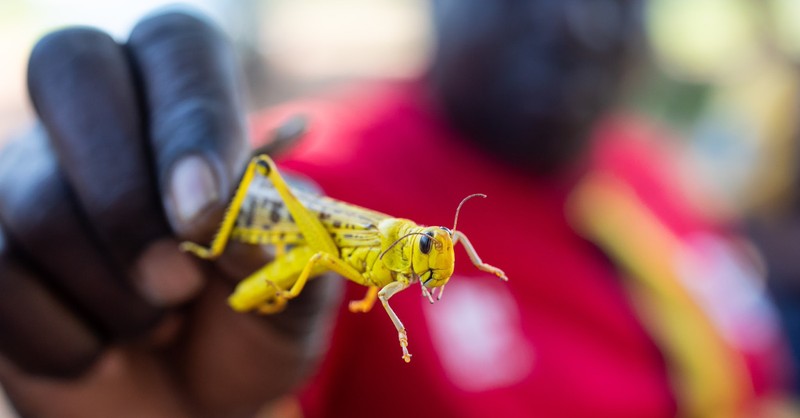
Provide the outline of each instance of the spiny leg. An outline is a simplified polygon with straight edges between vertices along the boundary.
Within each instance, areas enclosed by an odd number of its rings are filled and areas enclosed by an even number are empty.
[[[209,247],[205,247],[192,242],[185,241],[180,244],[180,249],[194,254],[200,258],[207,259],[214,259],[220,256],[223,252],[227,243],[250,185],[254,177],[258,161],[258,157],[254,157],[248,165],[236,191],[234,197],[226,210],[223,220]]]
[[[300,273],[308,263],[309,259],[315,254],[314,250],[304,246],[297,246],[287,251],[285,255],[276,258],[271,262],[257,270],[241,281],[236,287],[232,295],[228,299],[229,304],[235,311],[244,312],[256,309],[264,313],[272,313],[278,310],[285,302],[285,298],[280,298],[279,293],[293,285]]]
[[[256,308],[256,310],[259,314],[268,315],[278,313],[283,311],[288,303],[287,299],[279,297],[270,300],[263,303]]]
[[[494,275],[505,281],[509,280],[502,270],[489,264],[483,262],[466,236],[459,231],[454,231],[454,245],[461,242],[474,265],[479,269]]]
[[[378,292],[378,296],[386,311],[398,331],[398,339],[403,352],[403,359],[407,364],[411,359],[411,355],[408,350],[408,337],[404,326],[398,317],[389,305],[388,300],[395,294],[407,288],[408,287],[408,283],[396,281],[385,286]]]
[[[341,275],[348,279],[360,284],[366,281],[362,274],[342,260],[333,255],[322,252],[316,252],[309,260],[289,291],[279,292],[278,296],[288,299],[292,299],[296,297],[301,293],[309,278],[313,276],[313,273],[325,269],[332,271]]]
[[[258,305],[260,312],[270,313],[283,307],[288,299],[296,297],[302,290],[309,278],[324,271],[324,266],[350,278],[358,277],[357,282],[364,282],[359,273],[347,265],[339,266],[331,260],[338,261],[339,250],[329,233],[316,215],[306,209],[303,205],[293,194],[270,157],[266,155],[256,156],[247,170],[251,180],[254,173],[265,176],[269,179],[286,206],[292,217],[294,222],[300,230],[306,242],[302,249],[305,258],[288,257],[288,254],[295,253],[299,248],[289,251],[286,256],[282,256],[286,246],[276,246],[276,262],[283,259],[286,265],[285,269],[274,269],[278,273],[285,271],[301,271],[291,285],[291,290],[287,292],[282,290],[287,288],[288,284],[282,286],[275,285],[269,276],[263,279],[268,287],[271,283],[276,290],[275,301],[277,307],[273,308],[271,303]],[[250,292],[243,283],[252,279],[248,278],[239,285],[230,299],[233,307],[234,300],[247,298]],[[262,288],[261,292],[268,292]]]
[[[228,304],[235,310],[239,312],[245,312],[256,309],[263,313],[274,313],[280,311],[285,305],[285,301],[279,301],[279,299],[285,299],[278,296],[280,288],[269,280],[269,272],[272,268],[270,264],[267,264],[244,279],[237,285],[234,292],[228,297]]]
[[[374,305],[374,304],[377,299],[378,291],[378,287],[374,286],[370,286],[364,298],[360,300],[356,300],[350,301],[348,307],[350,312],[356,313],[357,312],[361,312],[365,313],[370,311]]]

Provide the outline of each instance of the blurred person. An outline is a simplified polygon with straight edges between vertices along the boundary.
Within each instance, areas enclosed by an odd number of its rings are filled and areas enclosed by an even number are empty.
[[[331,349],[322,368],[301,398],[308,416],[366,415],[376,410],[389,417],[417,414],[452,416],[767,416],[761,399],[781,394],[786,361],[775,313],[760,287],[759,271],[749,259],[748,248],[729,228],[710,219],[685,195],[665,133],[632,115],[610,115],[639,39],[638,2],[503,2],[490,4],[438,1],[433,3],[437,46],[429,74],[415,82],[366,88],[350,95],[299,103],[268,112],[255,137],[292,113],[308,113],[319,126],[283,165],[315,178],[330,196],[428,224],[441,224],[461,197],[484,190],[491,198],[466,207],[459,224],[480,249],[482,258],[504,269],[511,279],[507,287],[493,284],[465,263],[458,267],[441,304],[432,307],[411,298],[392,300],[410,334],[422,329],[430,342],[411,337],[410,347],[418,347],[413,368],[385,362],[384,353],[393,351],[391,333],[379,334],[385,318],[340,313]],[[351,285],[345,300],[359,299],[364,291]],[[386,396],[411,398],[386,408]]]
[[[410,333],[411,365],[401,361],[394,330],[384,315],[339,313],[329,345],[326,336],[337,300],[336,279],[321,278],[282,314],[266,317],[234,314],[224,304],[232,282],[265,261],[261,254],[239,246],[216,265],[200,265],[175,250],[177,239],[208,240],[248,155],[233,59],[218,32],[196,17],[174,13],[145,18],[122,46],[94,29],[69,29],[46,36],[32,51],[28,87],[43,129],[0,154],[0,219],[3,231],[0,314],[1,381],[14,405],[26,416],[253,416],[261,404],[291,392],[327,349],[322,364],[298,395],[305,416],[537,416],[586,417],[764,416],[763,400],[781,393],[782,346],[769,305],[751,281],[756,274],[731,232],[702,216],[677,187],[663,134],[632,116],[609,116],[639,32],[638,1],[469,1],[437,0],[432,5],[438,43],[429,72],[418,80],[365,86],[269,110],[253,119],[253,138],[264,138],[290,115],[306,114],[312,124],[308,135],[280,161],[283,168],[311,177],[330,196],[431,225],[447,224],[462,197],[484,191],[490,199],[467,205],[459,224],[485,259],[507,271],[509,284],[496,282],[461,260],[442,300],[433,306],[410,292],[391,300]],[[344,301],[361,298],[365,289],[348,283]]]

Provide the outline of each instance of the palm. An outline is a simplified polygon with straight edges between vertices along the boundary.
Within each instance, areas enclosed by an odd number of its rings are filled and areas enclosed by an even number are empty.
[[[285,393],[299,382],[325,347],[324,331],[331,316],[328,311],[336,305],[338,280],[319,280],[309,286],[309,291],[287,308],[287,312],[273,317],[258,317],[236,313],[227,307],[226,300],[232,286],[219,274],[214,274],[203,291],[184,312],[171,314],[147,339],[122,345],[107,351],[87,375],[77,382],[32,377],[19,373],[5,363],[0,368],[9,396],[20,410],[36,416],[125,417],[223,417],[252,416],[268,402]]]

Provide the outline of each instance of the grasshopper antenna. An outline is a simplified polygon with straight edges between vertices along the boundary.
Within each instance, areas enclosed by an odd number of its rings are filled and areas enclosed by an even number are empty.
[[[467,196],[463,199],[459,204],[456,211],[455,216],[454,222],[451,235],[456,231],[457,224],[460,211],[465,202],[466,202],[471,199],[477,197],[485,198],[488,197],[484,194],[478,193]]]

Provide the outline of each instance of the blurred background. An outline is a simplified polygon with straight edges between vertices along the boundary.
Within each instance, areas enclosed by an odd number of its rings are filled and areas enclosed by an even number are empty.
[[[686,156],[696,175],[692,181],[705,182],[723,205],[712,210],[736,215],[753,210],[765,213],[783,210],[797,155],[793,148],[798,85],[796,64],[800,56],[800,2],[794,0],[650,0],[645,3],[644,23],[648,35],[637,70],[630,73],[628,95],[621,105],[627,110],[646,114],[673,130],[679,145],[691,151]],[[239,0],[235,6],[220,0],[196,0],[183,3],[201,10],[218,22],[237,44],[247,77],[250,106],[258,108],[353,79],[411,77],[424,69],[431,42],[428,0]],[[100,27],[122,40],[140,17],[174,3],[158,0],[132,2],[87,0],[5,0],[0,3],[0,50],[4,59],[0,69],[0,138],[5,139],[26,128],[31,120],[31,111],[25,91],[25,66],[30,49],[43,34],[66,25],[82,24]]]
[[[0,69],[0,137],[4,138],[30,121],[31,111],[25,91],[25,69],[30,50],[41,36],[60,27],[77,24],[100,27],[122,41],[141,17],[161,8],[190,6],[205,13],[222,26],[239,48],[248,80],[248,93],[251,107],[259,107],[288,99],[339,82],[354,78],[403,77],[418,73],[424,64],[430,39],[427,0],[239,0],[233,8],[230,2],[218,0],[196,0],[177,4],[160,0],[146,0],[135,2],[88,0],[5,0],[0,3],[0,50],[4,59]]]
[[[627,93],[618,106],[623,110],[646,115],[670,130],[689,174],[685,180],[699,185],[722,204],[706,207],[720,216],[738,217],[743,215],[780,216],[794,203],[798,166],[798,90],[800,86],[800,0],[647,0],[643,21],[647,34],[637,67],[629,74]],[[249,105],[256,109],[353,80],[412,77],[423,71],[431,46],[429,0],[240,0],[234,3],[220,0],[197,0],[184,3],[207,13],[225,29],[237,46],[246,74]],[[80,24],[100,27],[121,40],[142,16],[171,3],[158,0],[132,2],[88,0],[3,0],[0,5],[0,142],[28,129],[33,117],[25,89],[25,71],[28,54],[39,37],[62,26]]]

